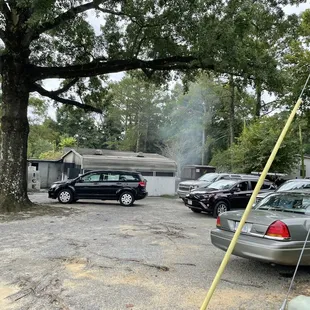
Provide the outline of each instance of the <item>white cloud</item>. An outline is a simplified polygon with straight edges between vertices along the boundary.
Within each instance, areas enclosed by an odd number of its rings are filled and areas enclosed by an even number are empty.
[[[297,5],[291,6],[293,5],[288,5],[284,7],[284,12],[289,15],[290,14],[299,14],[305,10],[308,9],[310,9],[310,1],[308,0],[306,1],[308,2]]]

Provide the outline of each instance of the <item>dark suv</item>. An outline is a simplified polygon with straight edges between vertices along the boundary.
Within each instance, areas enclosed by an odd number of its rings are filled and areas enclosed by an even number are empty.
[[[215,218],[221,213],[225,212],[233,208],[245,208],[257,183],[257,180],[250,179],[246,180],[223,179],[213,183],[206,188],[202,188],[192,191],[186,196],[185,205],[190,208],[194,212],[199,213],[203,211],[208,213],[212,213]],[[261,189],[264,191],[274,190],[273,184],[269,181],[265,181]]]
[[[143,199],[147,196],[146,183],[142,175],[136,172],[118,171],[92,171],[71,180],[56,182],[52,185],[48,192],[48,197],[54,199],[58,198],[58,201],[65,204],[75,202],[80,199],[118,200],[122,206],[131,206],[135,200]]]

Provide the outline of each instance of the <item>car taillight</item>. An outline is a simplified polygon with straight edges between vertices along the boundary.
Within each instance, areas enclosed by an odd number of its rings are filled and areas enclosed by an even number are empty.
[[[219,227],[221,226],[220,216],[218,216],[216,222],[216,226]]]
[[[139,184],[141,187],[145,187],[146,185],[147,184],[143,181],[139,182]]]
[[[281,221],[277,220],[271,224],[267,230],[266,235],[267,236],[273,238],[281,238],[285,239],[290,238],[290,233],[288,228],[286,224]]]

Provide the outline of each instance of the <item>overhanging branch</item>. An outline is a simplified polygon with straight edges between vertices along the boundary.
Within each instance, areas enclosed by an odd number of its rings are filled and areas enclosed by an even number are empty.
[[[47,97],[58,102],[69,105],[75,106],[79,108],[86,110],[84,111],[89,111],[98,113],[102,114],[102,110],[100,109],[89,105],[83,104],[77,101],[63,98],[58,96],[57,93],[60,91],[54,91],[56,92],[50,91],[48,91],[39,85],[38,84],[34,84],[32,88],[32,91],[34,91],[38,93],[43,96]]]
[[[74,7],[56,17],[54,20],[49,21],[42,24],[38,27],[34,29],[32,29],[31,34],[32,38],[36,38],[41,34],[45,32],[53,29],[65,22],[73,19],[79,14],[87,11],[96,7],[95,2],[96,1],[94,1]]]
[[[173,57],[170,57],[146,61],[137,59],[127,60],[94,61],[86,64],[77,65],[62,67],[40,67],[32,65],[29,65],[29,70],[33,72],[33,81],[51,78],[63,78],[65,79],[70,78],[87,77],[106,74],[139,69],[148,69],[156,71],[171,70],[194,69],[198,69],[198,68],[210,70],[214,70],[215,68],[213,64],[204,63],[199,61],[197,58],[190,56],[177,56]]]
[[[78,82],[78,80],[80,79],[76,78],[72,80],[66,84],[66,85],[59,89],[55,91],[50,92],[55,95],[60,95],[60,94],[65,92],[67,91]]]
[[[3,42],[6,42],[6,39],[4,30],[0,29],[0,40],[1,38]]]

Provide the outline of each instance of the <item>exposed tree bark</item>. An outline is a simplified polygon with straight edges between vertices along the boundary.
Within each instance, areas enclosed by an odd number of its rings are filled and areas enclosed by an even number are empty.
[[[35,81],[45,79],[53,78],[66,79],[82,77],[87,77],[101,75],[111,73],[141,69],[164,70],[170,70],[195,69],[200,68],[214,70],[215,68],[213,64],[203,64],[196,58],[192,56],[177,56],[171,57],[150,60],[132,59],[120,60],[95,60],[89,63],[62,67],[41,67],[29,64],[28,69],[32,74],[32,79]]]
[[[84,104],[77,101],[60,97],[56,94],[58,94],[64,91],[62,90],[52,91],[48,91],[39,85],[35,84],[34,83],[31,90],[34,91],[38,92],[40,95],[48,97],[56,101],[64,104],[71,105],[78,107],[85,110],[86,111],[91,111],[99,113],[102,113],[102,110],[89,105]],[[62,88],[65,89],[65,88],[66,87]]]
[[[229,116],[229,140],[231,146],[234,142],[234,138],[235,138],[234,134],[235,118],[235,86],[233,76],[231,76],[230,79],[229,83],[230,87],[230,97]]]
[[[2,108],[1,129],[2,133],[1,138],[0,163],[0,212],[19,211],[32,205],[27,195],[27,143],[29,128],[27,113],[29,94],[29,88],[27,83],[29,79],[26,68],[23,64],[24,60],[20,52],[21,58],[13,57],[11,53],[3,58],[2,71],[2,83],[3,99]]]

